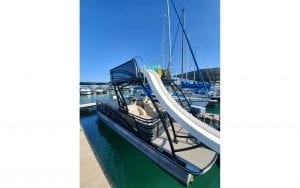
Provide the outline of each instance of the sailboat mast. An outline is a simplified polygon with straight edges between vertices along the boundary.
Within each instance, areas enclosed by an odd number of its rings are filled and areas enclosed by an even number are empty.
[[[199,70],[199,74],[200,78],[204,84],[204,79],[202,74],[200,70],[197,62],[193,51],[190,43],[185,30],[183,27],[183,26],[178,13],[174,3],[173,0],[171,0],[172,5],[175,11],[177,17],[184,33],[184,35],[185,37],[190,51],[195,65],[197,69],[198,72]],[[204,86],[205,90],[207,90],[205,83]]]
[[[181,47],[182,59],[181,57],[182,62],[182,66],[181,69],[182,67],[181,71],[182,69],[181,74],[181,78],[183,81],[183,73],[184,59],[184,34],[182,29],[181,42]],[[185,23],[184,16],[184,9],[182,9],[182,18],[183,28],[184,26],[184,21]]]
[[[193,80],[195,84],[196,78],[196,73],[195,75],[196,69],[195,71],[196,68],[194,63],[194,71]],[[196,55],[196,48],[195,50],[195,57]]]
[[[188,70],[189,72],[188,68],[189,58],[189,54],[190,53],[186,52],[186,72],[185,79],[188,80]],[[188,37],[189,39],[189,35],[188,33]]]
[[[188,61],[189,63],[188,58],[188,53],[185,49],[186,61],[186,78],[185,78],[187,82],[188,78]]]
[[[170,19],[169,4],[169,0],[165,0],[167,1],[167,11],[168,27],[168,36],[169,50],[168,61],[169,59],[168,66],[169,71],[171,74],[171,65],[172,67],[171,60],[171,32]]]

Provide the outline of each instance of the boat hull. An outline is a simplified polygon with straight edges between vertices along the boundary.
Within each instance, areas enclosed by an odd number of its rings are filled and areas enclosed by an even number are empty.
[[[205,100],[194,98],[189,99],[191,100],[191,104],[196,106],[205,107],[208,105],[209,101],[210,100]]]
[[[193,180],[193,175],[186,171],[181,167],[161,153],[157,150],[153,150],[153,148],[147,143],[141,139],[136,136],[132,133],[124,128],[120,125],[112,120],[107,116],[99,111],[97,111],[97,113],[99,117],[105,124],[111,128],[120,135],[126,140],[133,145],[145,155],[155,162],[157,164],[164,170],[166,171],[173,176],[181,183],[186,186],[190,184]]]

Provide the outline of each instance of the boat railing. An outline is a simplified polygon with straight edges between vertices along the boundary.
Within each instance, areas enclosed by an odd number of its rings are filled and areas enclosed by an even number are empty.
[[[103,113],[111,118],[116,119],[126,125],[128,129],[132,130],[136,135],[140,137],[145,139],[145,138],[140,135],[143,133],[143,129],[156,129],[156,137],[160,135],[160,130],[159,126],[161,122],[161,119],[153,118],[144,118],[131,113],[126,109],[122,108],[116,108],[110,107],[112,106],[107,103],[101,102],[102,101],[97,101],[96,103],[97,109]],[[162,116],[164,120],[167,114],[163,114]],[[146,141],[149,141],[149,139],[146,139]],[[147,135],[150,137],[152,136],[150,135],[151,136]],[[154,139],[155,138],[150,138],[152,139]]]
[[[195,149],[204,145],[202,143],[198,143],[194,137],[189,134],[187,135],[179,135],[176,133],[172,117],[165,111],[158,111],[158,116],[161,118],[155,118],[147,119],[128,112],[126,109],[120,108],[115,108],[108,104],[97,100],[96,104],[97,110],[99,110],[106,115],[115,120],[121,121],[122,123],[127,125],[128,129],[132,130],[135,135],[141,138],[146,142],[151,143],[151,140],[145,138],[142,134],[141,128],[142,129],[146,127],[141,127],[141,124],[137,123],[140,121],[143,124],[152,124],[156,129],[156,137],[160,136],[161,132],[160,132],[159,128],[160,122],[163,126],[163,129],[167,136],[171,151],[163,151],[175,160],[177,160],[177,155],[176,153],[194,149]],[[195,144],[189,147],[175,148],[172,142],[177,143],[177,138],[195,139]],[[187,169],[191,173],[196,174],[200,172],[200,170],[194,171]],[[169,127],[171,127],[171,131],[169,133]],[[193,169],[198,169],[197,167],[193,167]],[[171,136],[172,133],[173,139]]]

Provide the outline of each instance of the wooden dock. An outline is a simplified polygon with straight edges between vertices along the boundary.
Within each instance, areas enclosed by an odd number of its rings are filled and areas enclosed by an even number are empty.
[[[82,104],[80,105],[80,109],[85,108],[87,108],[96,106],[96,103],[89,103],[85,104]]]
[[[85,137],[84,133],[81,128],[80,131],[80,188],[100,188],[98,187],[105,188],[110,188],[111,186],[107,178],[99,164],[94,153],[93,152],[86,137]]]
[[[80,113],[83,113],[81,114],[86,113],[90,113],[95,111],[95,109],[96,103],[88,103],[86,104],[81,104],[80,107]]]

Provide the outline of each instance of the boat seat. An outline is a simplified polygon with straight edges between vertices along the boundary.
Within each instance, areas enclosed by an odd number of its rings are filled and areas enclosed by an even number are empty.
[[[151,119],[151,118],[142,107],[136,104],[136,100],[133,104],[127,105],[127,106],[129,113],[130,113],[143,118],[146,119]]]
[[[143,101],[143,105],[146,112],[149,116],[154,117],[154,118],[158,116],[158,114],[152,102],[149,97],[145,96],[147,97],[144,97]],[[156,106],[160,109],[158,110],[163,110],[163,109],[162,105],[157,102],[155,102]]]
[[[147,96],[145,96],[142,100],[142,104],[143,104],[151,102],[150,98]]]

